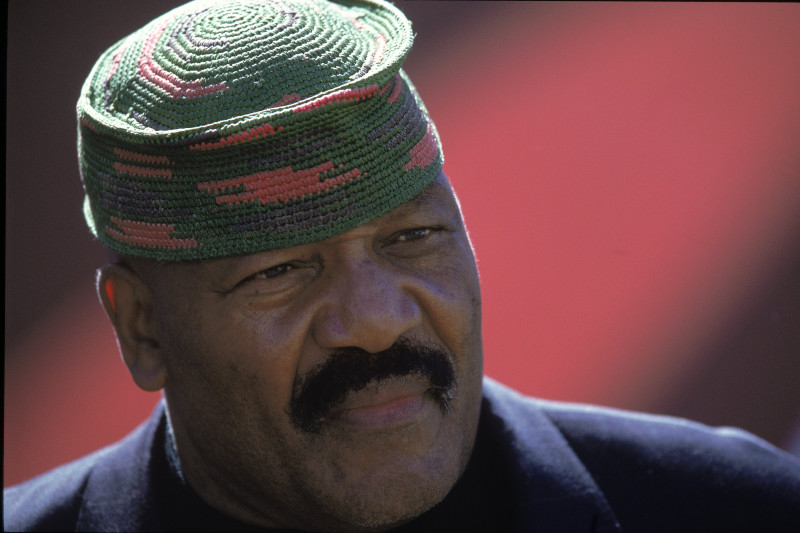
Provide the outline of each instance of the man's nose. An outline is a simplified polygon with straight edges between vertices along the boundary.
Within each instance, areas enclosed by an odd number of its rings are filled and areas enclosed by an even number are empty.
[[[389,348],[402,336],[420,323],[422,314],[418,303],[410,291],[405,277],[388,265],[381,264],[380,260],[364,255],[357,260],[345,261],[336,267],[329,280],[324,303],[315,315],[313,326],[313,336],[318,345],[327,348],[358,347],[372,354]]]

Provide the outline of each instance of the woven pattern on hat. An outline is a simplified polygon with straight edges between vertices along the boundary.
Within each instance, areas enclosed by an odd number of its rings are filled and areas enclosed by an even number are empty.
[[[113,46],[100,57],[83,87],[78,104],[80,169],[86,195],[83,211],[94,234],[111,249],[122,254],[172,261],[207,259],[296,246],[338,235],[376,218],[413,198],[438,176],[443,164],[438,136],[415,89],[400,68],[412,44],[411,24],[394,6],[376,0],[333,3],[310,0],[261,0],[212,2],[201,0],[173,10]]]

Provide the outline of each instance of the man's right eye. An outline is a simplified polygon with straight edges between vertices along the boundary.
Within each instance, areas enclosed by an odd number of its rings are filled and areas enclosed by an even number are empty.
[[[253,276],[253,279],[271,279],[279,277],[289,272],[294,267],[288,263],[284,263],[261,271],[257,273]]]

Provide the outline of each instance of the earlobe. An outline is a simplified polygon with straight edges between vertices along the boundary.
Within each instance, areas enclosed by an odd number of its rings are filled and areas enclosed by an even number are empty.
[[[164,387],[166,380],[166,370],[158,338],[158,330],[154,315],[151,291],[144,282],[133,270],[122,264],[110,264],[98,269],[96,276],[96,286],[99,297],[114,328],[122,356],[137,386],[147,391],[155,391]]]

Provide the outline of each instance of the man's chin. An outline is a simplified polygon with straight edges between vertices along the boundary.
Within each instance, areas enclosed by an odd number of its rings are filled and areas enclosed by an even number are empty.
[[[462,473],[463,468],[455,462],[448,464],[430,464],[426,461],[408,461],[416,464],[390,472],[385,469],[355,482],[343,479],[341,485],[335,489],[335,494],[329,494],[326,500],[328,519],[323,521],[326,525],[317,525],[324,530],[335,531],[385,531],[411,521],[440,503],[447,495]],[[455,458],[449,456],[448,462]]]
[[[444,499],[465,469],[474,435],[463,435],[453,413],[445,413],[430,396],[424,394],[418,397],[400,398],[374,408],[358,407],[356,412],[337,416],[323,423],[321,431],[314,437],[320,449],[314,496],[309,494],[310,501],[316,500],[317,509],[330,517],[325,522],[339,524],[329,530],[344,531],[381,531],[408,522],[436,505]]]

